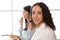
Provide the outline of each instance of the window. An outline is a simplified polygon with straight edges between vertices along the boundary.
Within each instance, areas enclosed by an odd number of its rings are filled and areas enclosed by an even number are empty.
[[[60,2],[59,0],[44,0],[44,3],[46,3],[50,9],[60,9],[60,4],[59,6]]]
[[[60,18],[59,20],[60,15],[60,11],[51,11],[54,23],[56,27],[56,31],[55,32],[58,40],[60,37],[60,30],[59,32],[60,28]]]

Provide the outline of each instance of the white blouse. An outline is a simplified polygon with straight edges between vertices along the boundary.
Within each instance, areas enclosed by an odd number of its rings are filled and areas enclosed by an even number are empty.
[[[34,34],[31,40],[56,40],[56,37],[54,31],[49,27],[44,24],[46,23],[43,23],[40,27],[36,29]]]

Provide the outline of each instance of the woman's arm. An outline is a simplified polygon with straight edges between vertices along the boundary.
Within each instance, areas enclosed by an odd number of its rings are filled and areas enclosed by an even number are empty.
[[[12,34],[8,36],[11,38],[21,39],[20,38],[20,36]]]

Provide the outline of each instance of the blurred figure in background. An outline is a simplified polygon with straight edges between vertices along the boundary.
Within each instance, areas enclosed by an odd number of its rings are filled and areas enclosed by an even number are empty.
[[[9,37],[14,38],[20,39],[23,40],[31,40],[31,38],[34,33],[34,27],[35,29],[34,25],[35,25],[31,19],[31,6],[25,6],[24,9],[23,13],[23,17],[21,17],[20,22],[19,20],[21,27],[20,25],[19,33],[20,31],[20,36],[14,35],[13,34],[9,35]],[[25,24],[25,28],[23,30],[23,25],[24,21],[23,23],[23,18],[24,16]]]
[[[21,18],[20,23],[21,24],[20,31],[20,35],[22,36],[22,40],[31,40],[31,38],[34,33],[34,29],[35,27],[31,24],[33,23],[30,17],[31,17],[31,6],[25,6],[24,8],[23,15],[24,19],[25,17],[25,28],[23,30],[23,26],[22,26],[24,22],[23,23],[23,18]]]

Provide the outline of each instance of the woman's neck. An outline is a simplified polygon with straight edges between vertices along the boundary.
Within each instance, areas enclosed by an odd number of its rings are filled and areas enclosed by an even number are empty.
[[[42,21],[41,23],[36,25],[36,28],[39,28],[43,23]]]

